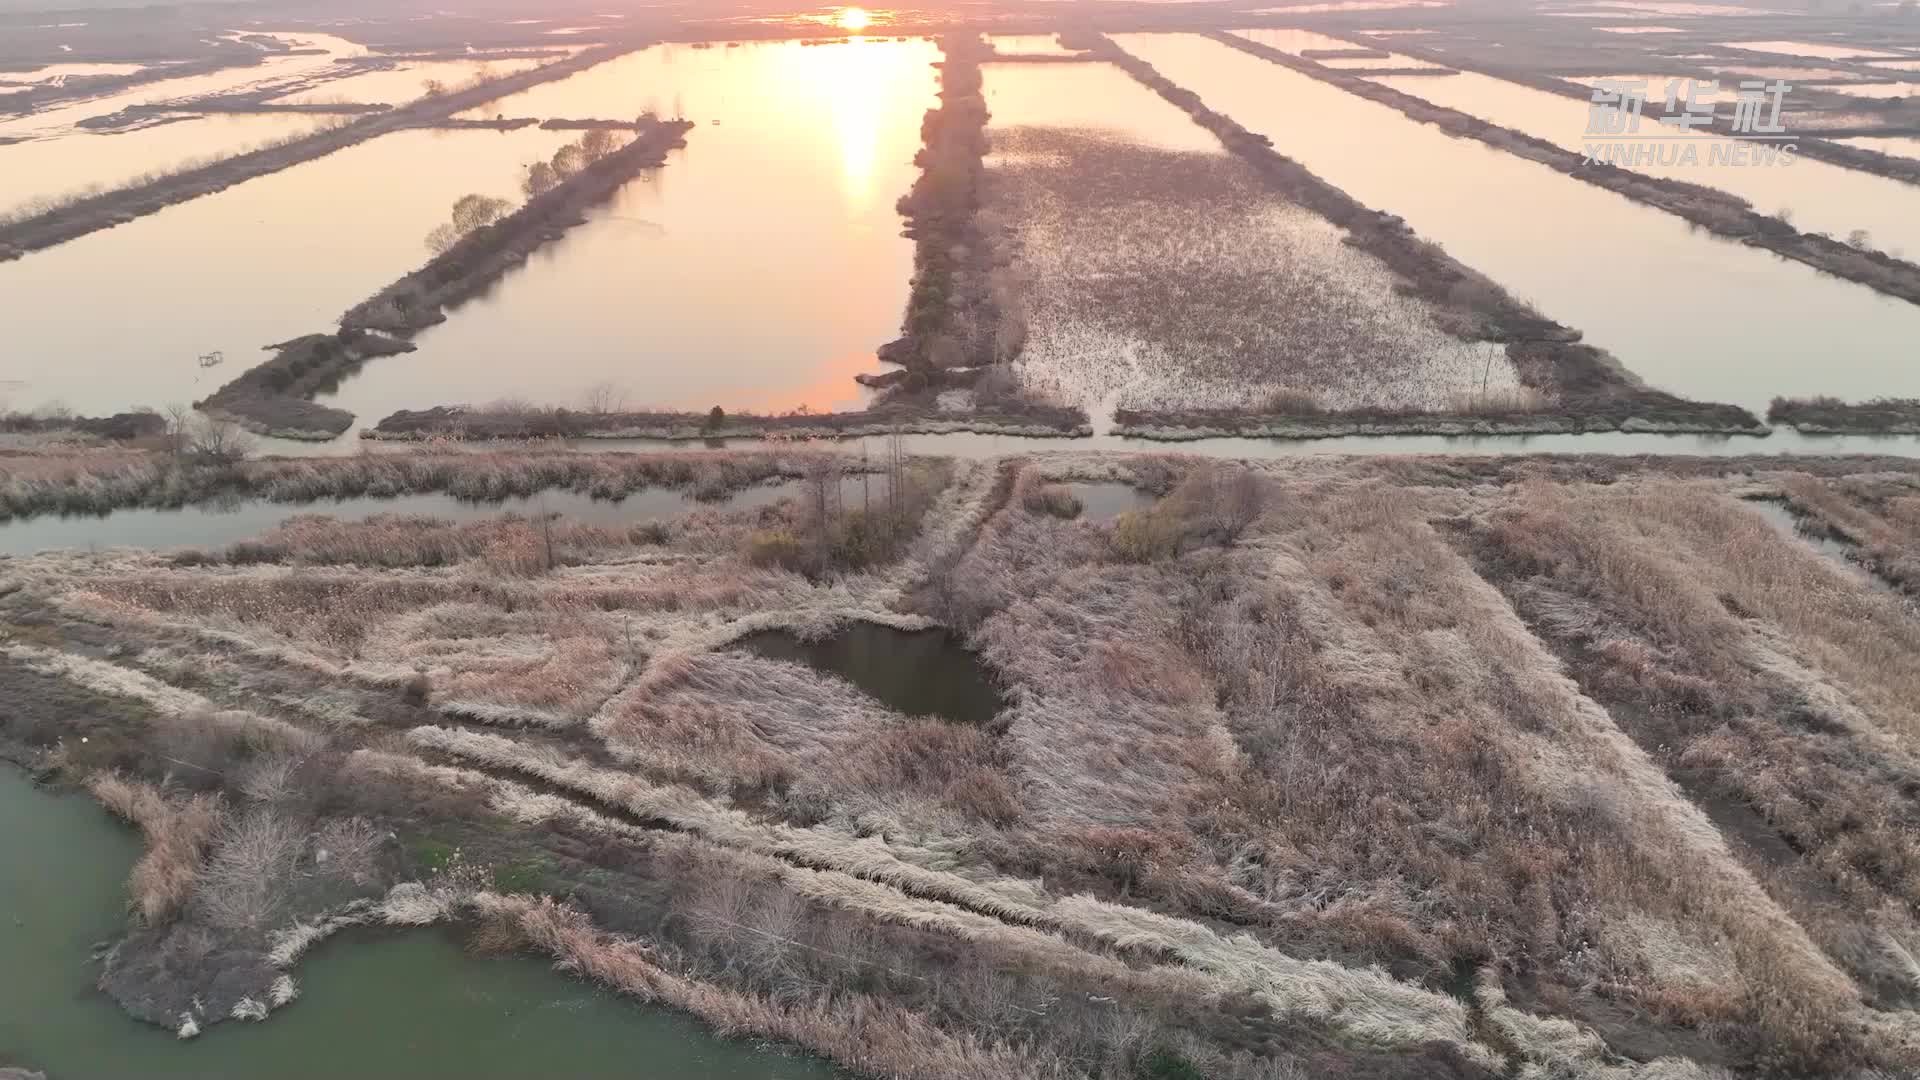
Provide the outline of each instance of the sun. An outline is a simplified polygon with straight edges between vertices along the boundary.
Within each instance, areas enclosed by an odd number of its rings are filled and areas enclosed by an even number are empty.
[[[836,25],[842,29],[854,33],[860,33],[869,27],[873,20],[872,15],[867,10],[857,7],[847,7],[839,10],[835,19]]]

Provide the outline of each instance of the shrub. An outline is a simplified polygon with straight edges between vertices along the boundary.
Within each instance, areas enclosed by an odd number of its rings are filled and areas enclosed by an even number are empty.
[[[1071,492],[1057,485],[1045,485],[1031,488],[1023,498],[1023,504],[1028,512],[1036,514],[1047,514],[1064,519],[1071,519],[1079,516],[1083,508],[1081,501]]]
[[[1179,552],[1181,541],[1181,531],[1172,513],[1156,508],[1124,512],[1116,520],[1111,536],[1113,552],[1124,561],[1144,563],[1171,557]]]
[[[744,555],[749,562],[758,567],[783,567],[795,570],[805,563],[807,553],[797,537],[789,530],[782,528],[758,529],[750,535],[746,542]]]

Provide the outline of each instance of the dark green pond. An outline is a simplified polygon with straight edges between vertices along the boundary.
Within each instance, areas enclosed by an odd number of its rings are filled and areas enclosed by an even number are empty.
[[[0,1062],[46,1071],[51,1080],[286,1080],[389,1077],[524,1080],[549,1077],[638,1078],[649,1080],[821,1080],[838,1074],[825,1063],[744,1042],[720,1040],[687,1016],[631,1002],[559,975],[545,962],[531,957],[478,958],[466,952],[446,930],[344,935],[317,948],[296,970],[302,997],[263,1024],[221,1023],[191,1042],[129,1019],[95,987],[89,946],[114,935],[122,923],[125,877],[140,848],[137,837],[84,796],[46,794],[10,767],[0,766],[0,818],[7,826],[0,852]]]
[[[867,622],[857,622],[831,637],[807,642],[786,631],[758,632],[741,639],[740,646],[767,658],[798,662],[847,679],[894,710],[912,716],[935,716],[961,723],[990,723],[1005,702],[978,657],[944,630],[903,631]]]

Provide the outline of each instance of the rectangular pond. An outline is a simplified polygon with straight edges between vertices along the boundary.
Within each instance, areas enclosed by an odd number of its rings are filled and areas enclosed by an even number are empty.
[[[1713,147],[1725,148],[1730,141],[1716,136],[1689,136],[1646,117],[1638,132],[1613,136],[1587,135],[1590,103],[1471,72],[1444,79],[1382,77],[1378,83],[1578,152],[1589,142],[1633,141],[1642,138],[1666,137],[1666,141],[1653,143],[1672,163],[1635,166],[1635,172],[1717,188],[1740,197],[1762,214],[1787,213],[1796,227],[1846,240],[1854,230],[1866,230],[1872,247],[1920,260],[1920,187],[1802,157],[1789,167],[1708,163]],[[1677,158],[1675,138],[1694,144],[1697,161],[1689,164]],[[1659,103],[1668,91],[1663,80],[1648,84],[1648,98]],[[1783,121],[1791,132],[1792,119]]]
[[[685,117],[697,125],[664,168],[632,182],[566,236],[416,340],[420,351],[371,364],[325,402],[355,411],[367,425],[401,408],[511,400],[574,407],[602,387],[627,407],[760,412],[858,407],[866,397],[853,375],[879,369],[874,350],[899,334],[914,256],[895,204],[914,182],[922,118],[935,103],[937,47],[932,42],[857,41],[817,47],[791,42],[704,47],[660,45],[486,106],[484,115],[623,118],[646,112]]]
[[[312,115],[216,114],[171,118],[166,122],[127,131],[74,129],[63,134],[0,146],[0,216],[30,211],[40,204],[93,191],[120,188],[146,176],[169,173],[309,134],[349,118]]]
[[[990,65],[985,80],[990,119],[986,217],[1001,227],[1010,256],[1001,319],[1025,329],[1016,371],[1027,388],[1090,412],[1097,430],[1114,409],[1264,408],[1283,395],[1296,403],[1303,394],[1324,408],[1389,407],[1434,410],[1481,389],[1511,389],[1511,365],[1445,333],[1429,307],[1395,292],[1396,277],[1375,258],[1343,243],[1343,230],[1275,193],[1264,178],[1187,115],[1117,68],[1102,64]]]
[[[530,70],[547,61],[531,58],[488,60],[403,61],[391,66],[326,79],[309,88],[271,99],[276,104],[356,103],[400,105],[419,99],[436,86],[444,90],[455,90],[473,82],[502,77]]]
[[[292,83],[330,69],[336,58],[365,55],[366,48],[334,35],[303,33],[273,34],[301,53],[269,55],[256,64],[156,79],[113,92],[55,104],[27,115],[0,117],[0,137],[40,137],[63,133],[82,120],[112,114],[132,106],[176,102],[215,95],[232,94],[263,87]]]
[[[575,133],[533,131],[395,132],[0,266],[0,295],[6,298],[7,347],[0,357],[0,394],[11,408],[28,409],[58,403],[88,416],[199,399],[263,358],[262,347],[300,335],[331,331],[346,309],[429,258],[424,236],[447,218],[455,199],[472,192],[519,201],[525,165],[548,157]],[[198,357],[217,351],[225,355],[219,366],[201,367]]]
[[[1413,230],[1612,353],[1650,384],[1696,399],[1734,402],[1763,411],[1773,395],[1830,394],[1848,399],[1920,395],[1920,363],[1909,346],[1920,339],[1920,308],[1758,250],[1716,239],[1675,217],[1470,140],[1461,140],[1319,81],[1195,35],[1120,35],[1119,43],[1221,112],[1273,140],[1277,149],[1373,208],[1404,216]],[[1456,78],[1424,80],[1438,86]]]
[[[1836,139],[1834,141],[1895,156],[1920,159],[1920,137],[1910,136],[1862,136]]]

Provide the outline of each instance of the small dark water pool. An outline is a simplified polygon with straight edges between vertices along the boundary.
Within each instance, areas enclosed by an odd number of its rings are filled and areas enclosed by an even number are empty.
[[[1082,509],[1079,520],[1095,523],[1110,522],[1126,512],[1151,506],[1158,500],[1154,495],[1125,483],[1111,481],[1107,482],[1071,482],[1054,485],[1070,493],[1080,502]]]
[[[742,638],[737,645],[762,657],[800,663],[847,679],[894,710],[912,716],[935,716],[959,723],[984,724],[991,722],[1005,702],[979,657],[943,629],[904,631],[867,622],[857,622],[830,637],[808,642],[787,631],[761,631]]]
[[[1798,519],[1785,503],[1770,499],[1745,499],[1745,504],[1764,518],[1784,537],[1809,546],[1824,556],[1851,578],[1884,593],[1899,595],[1889,583],[1852,558],[1850,546],[1832,537],[1803,530]]]

